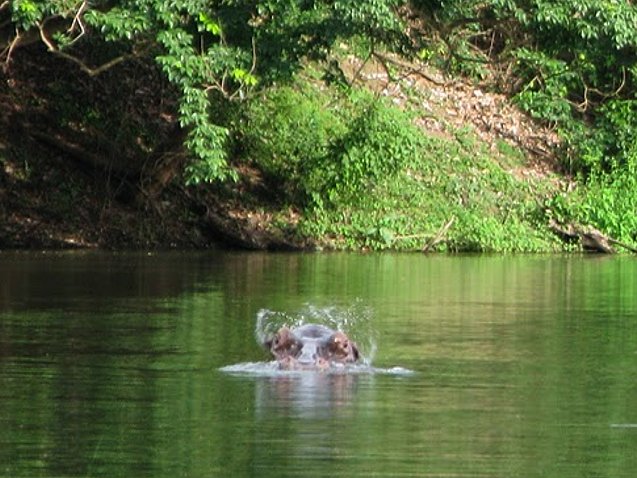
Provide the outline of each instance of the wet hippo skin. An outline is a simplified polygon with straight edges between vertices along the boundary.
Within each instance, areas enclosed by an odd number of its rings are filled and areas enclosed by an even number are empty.
[[[356,344],[343,332],[318,324],[308,324],[294,328],[282,327],[273,337],[265,341],[264,345],[272,354],[282,369],[327,368],[333,365],[353,363],[359,360],[360,355]]]

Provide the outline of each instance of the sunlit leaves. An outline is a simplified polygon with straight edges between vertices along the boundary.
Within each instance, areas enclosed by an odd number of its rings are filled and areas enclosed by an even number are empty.
[[[101,12],[97,10],[90,10],[85,16],[87,23],[98,28],[104,39],[108,41],[123,40],[132,40],[139,35],[147,32],[150,25],[151,19],[143,12],[123,9],[118,7],[115,7],[107,12]]]
[[[11,2],[3,2],[10,4],[12,20],[21,30],[27,30],[51,15],[59,15],[65,17],[74,15],[79,9],[79,5],[77,1],[73,0],[58,0],[54,2],[47,0],[14,0]]]
[[[257,77],[252,74],[244,69],[240,68],[234,68],[231,73],[232,77],[239,83],[243,85],[250,86],[256,86],[258,82]]]
[[[212,34],[217,36],[221,34],[221,26],[218,21],[216,21],[208,16],[208,15],[200,11],[199,16],[199,20],[200,24],[203,28],[203,30],[207,31]]]
[[[13,2],[12,7],[13,12],[12,12],[14,20],[20,27],[26,30],[37,21],[41,18],[42,14],[40,5],[31,0],[18,0]]]

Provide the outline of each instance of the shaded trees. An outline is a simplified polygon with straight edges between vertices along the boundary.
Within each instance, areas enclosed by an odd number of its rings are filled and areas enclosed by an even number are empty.
[[[401,35],[399,22],[392,11],[398,0],[374,0],[361,4],[352,0],[322,1],[314,0],[175,0],[72,1],[15,0],[0,3],[2,34],[0,38],[0,56],[7,76],[23,58],[21,48],[39,43],[50,54],[47,60],[31,59],[41,64],[32,73],[42,99],[40,107],[20,117],[22,124],[43,139],[77,157],[121,174],[138,176],[145,171],[149,191],[157,191],[184,168],[188,182],[210,181],[234,176],[228,162],[229,134],[226,119],[233,103],[272,83],[290,78],[299,68],[304,58],[324,59],[336,40],[360,34],[373,36],[379,40],[392,41]],[[180,153],[182,142],[188,147],[187,159]],[[41,48],[33,54],[41,59]]]

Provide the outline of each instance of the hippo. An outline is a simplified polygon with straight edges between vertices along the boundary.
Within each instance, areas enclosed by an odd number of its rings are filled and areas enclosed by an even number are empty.
[[[295,328],[281,327],[274,336],[264,342],[264,346],[272,353],[280,368],[289,370],[318,368],[325,369],[335,365],[341,365],[353,363],[359,360],[360,356],[357,345],[342,331],[332,329],[326,326],[317,324],[307,324]]]

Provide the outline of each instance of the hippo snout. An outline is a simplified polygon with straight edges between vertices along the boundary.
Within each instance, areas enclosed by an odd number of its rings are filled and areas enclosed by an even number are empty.
[[[317,341],[304,341],[303,345],[297,360],[299,363],[304,365],[309,364],[316,364],[319,358],[319,349]]]

